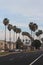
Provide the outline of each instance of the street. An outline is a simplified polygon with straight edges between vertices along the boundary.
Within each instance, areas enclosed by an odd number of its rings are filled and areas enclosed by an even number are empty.
[[[10,65],[10,64],[13,65],[43,65],[43,51],[38,51],[34,52],[30,52],[26,53],[25,52],[21,53],[23,52],[19,53],[14,53],[6,56],[0,57],[0,65],[7,65],[5,64]]]

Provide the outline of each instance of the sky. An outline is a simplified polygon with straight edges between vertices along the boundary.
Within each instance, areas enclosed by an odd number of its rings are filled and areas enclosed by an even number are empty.
[[[0,39],[4,39],[4,27],[3,20],[4,18],[8,18],[9,19],[9,23],[13,25],[15,25],[20,28],[21,28],[22,31],[26,31],[30,33],[30,31],[29,26],[28,26],[30,22],[33,22],[37,24],[38,25],[38,29],[42,29],[43,31],[43,0],[0,0]],[[7,29],[7,33],[8,35],[8,31]],[[7,39],[8,39],[8,38],[7,37]]]

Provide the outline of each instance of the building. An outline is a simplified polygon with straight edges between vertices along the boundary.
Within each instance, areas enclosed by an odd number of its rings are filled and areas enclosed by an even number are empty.
[[[11,46],[8,40],[6,43],[7,44],[5,45],[5,41],[4,40],[0,40],[0,51],[5,49],[5,46],[7,47],[6,48],[11,50],[16,49],[16,43],[12,42],[11,41]],[[11,48],[10,49],[10,47],[11,47]]]

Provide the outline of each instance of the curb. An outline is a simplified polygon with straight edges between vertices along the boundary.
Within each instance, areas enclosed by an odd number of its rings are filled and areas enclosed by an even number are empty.
[[[0,55],[0,57],[6,56],[12,54],[19,53],[21,52],[12,52],[4,55]]]

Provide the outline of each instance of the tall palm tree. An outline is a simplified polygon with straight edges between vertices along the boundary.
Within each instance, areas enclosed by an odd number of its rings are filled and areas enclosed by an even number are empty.
[[[34,22],[30,22],[29,25],[29,27],[31,31],[31,35],[32,35],[33,23]]]
[[[9,21],[9,19],[5,18],[4,18],[3,23],[5,26],[5,47],[6,45],[6,26],[8,25]],[[6,51],[6,48],[5,49]]]
[[[23,39],[23,43],[25,41],[24,37],[25,39],[24,35],[25,37],[25,32],[22,32]]]
[[[32,31],[34,32],[38,29],[38,25],[35,23],[33,23],[33,27]]]
[[[16,40],[17,38],[18,28],[16,28]]]
[[[32,34],[32,30],[34,32],[38,29],[38,25],[36,23],[30,22],[29,27],[31,31],[31,36]]]
[[[17,38],[17,33],[20,33],[20,29],[16,27],[15,31],[16,33],[16,40]]]
[[[35,32],[38,28],[38,26],[35,22],[33,25],[33,30],[34,34]],[[34,35],[33,37],[35,37]]]
[[[17,34],[18,32],[20,37],[20,35],[21,29],[16,27],[17,26],[13,26],[13,31],[16,32],[16,40],[17,38]]]
[[[34,32],[38,29],[38,25],[36,23],[30,22],[29,27],[31,31],[31,36],[32,34],[32,30]],[[32,43],[32,40],[31,41]]]
[[[19,28],[18,27],[19,38],[20,38],[21,29]]]
[[[10,24],[8,24],[8,29],[10,33],[9,34],[9,42],[10,40],[9,45],[10,50],[11,48],[11,33],[12,25]]]
[[[16,26],[12,26],[14,27],[12,28],[14,32],[13,39],[15,42],[15,38]]]

